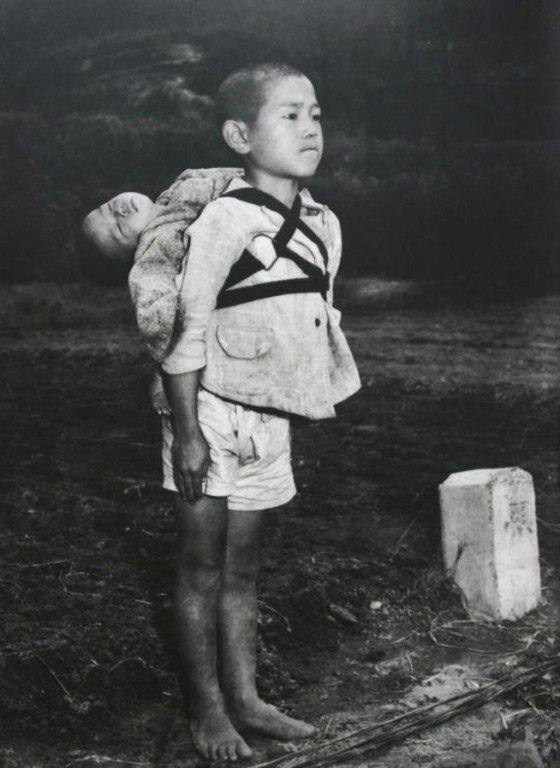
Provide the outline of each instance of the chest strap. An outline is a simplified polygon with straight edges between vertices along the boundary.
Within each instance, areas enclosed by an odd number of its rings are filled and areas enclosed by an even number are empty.
[[[277,257],[287,258],[294,262],[306,277],[274,281],[257,285],[238,288],[230,287],[264,269],[263,264],[247,250],[243,251],[239,259],[233,266],[217,298],[217,308],[224,308],[256,300],[285,294],[318,292],[325,299],[329,288],[328,261],[327,249],[321,239],[300,219],[301,207],[301,197],[297,194],[293,206],[289,208],[272,196],[254,188],[243,188],[225,193],[222,197],[233,197],[260,206],[264,206],[277,212],[285,219],[272,241]],[[317,245],[325,266],[325,272],[300,256],[286,246],[297,229]]]

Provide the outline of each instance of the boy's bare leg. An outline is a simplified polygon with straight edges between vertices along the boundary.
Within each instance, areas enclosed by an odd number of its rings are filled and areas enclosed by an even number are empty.
[[[257,599],[256,580],[258,568],[260,534],[265,513],[229,510],[228,517],[226,552],[219,603],[220,667],[222,674],[222,685],[233,719],[239,726],[254,729],[281,740],[290,740],[312,737],[316,730],[306,723],[289,717],[262,700],[257,693],[256,682]]]
[[[176,494],[176,511],[178,527],[178,554],[175,603],[180,655],[186,678],[191,707],[190,729],[194,747],[208,760],[235,760],[252,756],[251,750],[235,729],[227,716],[217,674],[217,642],[218,598],[225,545],[227,521],[226,499],[203,497],[192,504]]]

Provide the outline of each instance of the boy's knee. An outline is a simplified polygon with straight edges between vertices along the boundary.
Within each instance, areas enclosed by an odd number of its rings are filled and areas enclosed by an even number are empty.
[[[244,587],[252,584],[256,581],[258,568],[257,562],[244,561],[246,562],[226,561],[223,572],[223,583],[225,588],[229,588]]]
[[[210,556],[206,556],[196,553],[185,551],[180,554],[177,566],[179,584],[199,589],[214,589],[218,584],[221,578],[222,568],[222,564],[218,558]]]

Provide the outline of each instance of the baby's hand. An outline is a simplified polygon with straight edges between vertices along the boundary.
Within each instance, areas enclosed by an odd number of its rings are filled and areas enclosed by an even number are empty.
[[[162,389],[158,389],[150,392],[150,397],[153,409],[160,415],[164,415],[168,416],[171,415],[171,409],[165,393]]]

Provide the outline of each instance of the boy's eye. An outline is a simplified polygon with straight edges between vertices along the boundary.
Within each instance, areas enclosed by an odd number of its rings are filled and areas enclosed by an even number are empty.
[[[293,120],[297,119],[297,113],[295,112],[290,112],[285,115],[288,119]]]
[[[322,117],[321,113],[317,113],[313,115],[313,120],[317,121],[321,121]]]

